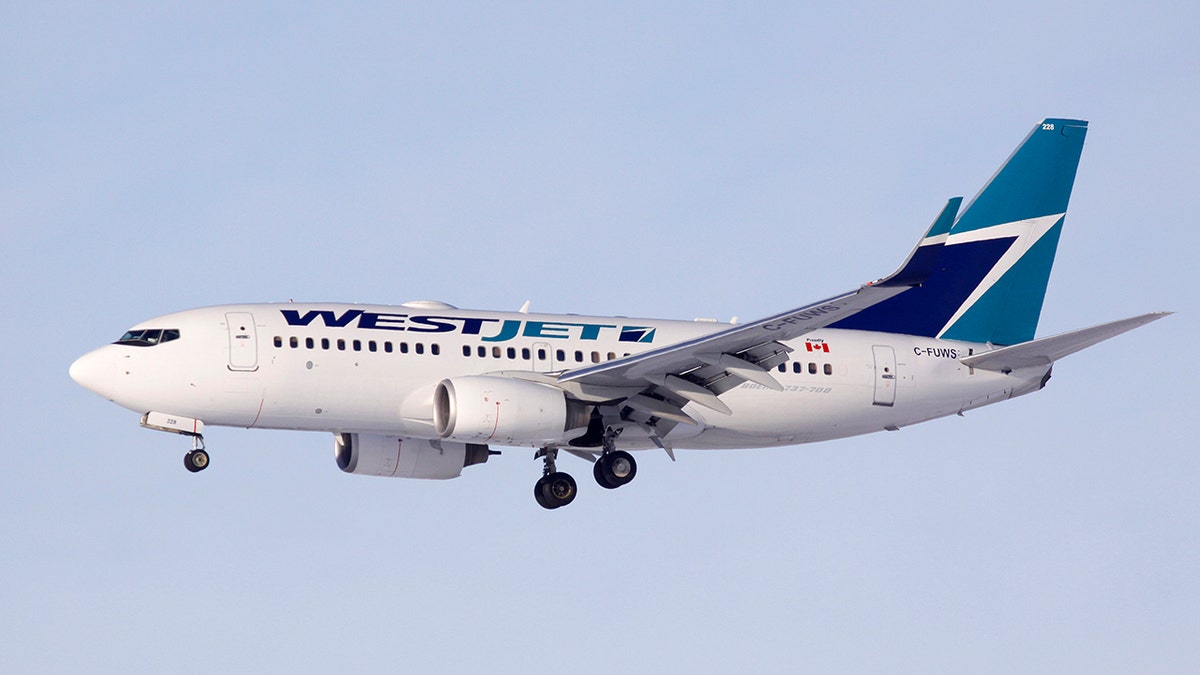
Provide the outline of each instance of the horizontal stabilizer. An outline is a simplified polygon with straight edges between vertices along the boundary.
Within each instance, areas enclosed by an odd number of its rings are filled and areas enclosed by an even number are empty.
[[[1003,372],[1024,368],[1048,365],[1064,357],[1141,326],[1169,315],[1172,312],[1157,312],[1112,322],[999,349],[961,359],[962,363],[970,367]]]

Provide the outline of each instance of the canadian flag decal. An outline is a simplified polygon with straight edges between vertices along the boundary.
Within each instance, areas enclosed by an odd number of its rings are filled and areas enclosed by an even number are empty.
[[[808,352],[820,352],[829,353],[830,351],[829,345],[826,343],[820,343],[806,342],[806,347]]]

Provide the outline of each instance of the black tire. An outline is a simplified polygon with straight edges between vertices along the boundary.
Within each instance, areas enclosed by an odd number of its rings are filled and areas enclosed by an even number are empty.
[[[577,494],[577,485],[575,479],[567,473],[557,472],[544,477],[538,482],[542,485],[541,493],[546,504],[550,504],[549,508],[559,508],[571,503]]]
[[[208,467],[209,463],[209,457],[206,451],[198,449],[186,453],[184,459],[184,464],[188,471],[194,473],[201,471]]]
[[[545,493],[545,486],[547,477],[543,477],[536,482],[534,488],[534,494],[536,502],[542,507],[549,510],[553,509],[556,507],[547,501]]]
[[[620,486],[611,481],[604,469],[606,464],[605,457],[602,456],[595,461],[593,468],[593,473],[595,481],[603,488],[608,489],[614,489]]]
[[[600,456],[594,466],[594,476],[598,484],[608,489],[614,489],[631,482],[636,475],[637,469],[636,461],[630,454],[624,451],[617,451]]]

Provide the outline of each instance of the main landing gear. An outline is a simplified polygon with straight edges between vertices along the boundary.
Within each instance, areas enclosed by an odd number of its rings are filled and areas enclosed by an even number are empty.
[[[195,473],[206,469],[209,465],[209,456],[204,447],[202,435],[197,434],[193,436],[194,448],[184,455],[184,467],[190,472]]]
[[[596,482],[602,487],[608,489],[614,489],[630,482],[636,476],[637,468],[635,460],[628,452],[616,450],[616,439],[620,434],[620,430],[614,430],[609,426],[604,434],[603,443],[603,452],[594,465],[593,472]]]
[[[577,485],[574,478],[565,472],[558,472],[555,464],[558,448],[542,448],[535,454],[535,458],[542,458],[544,462],[543,476],[535,483],[534,492],[535,499],[540,506],[547,509],[554,509],[567,505],[573,501],[577,493]]]
[[[596,482],[602,487],[608,489],[614,489],[622,486],[632,481],[636,474],[636,463],[634,459],[629,453],[622,451],[617,451],[601,455],[594,464],[593,472]]]
[[[535,455],[535,459],[540,458],[544,460],[543,476],[535,483],[534,496],[539,505],[547,509],[556,509],[571,503],[577,494],[577,485],[575,479],[568,474],[557,470],[555,461],[559,449],[547,447],[539,450]],[[610,428],[605,432],[602,455],[594,462],[593,473],[596,482],[603,488],[614,489],[630,482],[636,476],[637,468],[635,460],[629,453],[616,449],[615,440],[621,431],[614,431]]]

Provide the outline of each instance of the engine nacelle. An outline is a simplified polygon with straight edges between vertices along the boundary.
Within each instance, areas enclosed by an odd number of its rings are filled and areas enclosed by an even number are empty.
[[[587,429],[591,411],[588,405],[568,399],[563,391],[552,386],[530,381],[492,376],[466,376],[444,380],[437,385],[434,394],[434,424],[436,432],[442,437],[464,442],[494,442],[513,445],[540,446],[564,442]]]
[[[465,467],[486,462],[490,453],[486,445],[462,443],[439,440],[414,439],[375,434],[335,433],[335,457],[339,468],[344,472],[363,475],[428,479],[448,479],[458,477]]]

